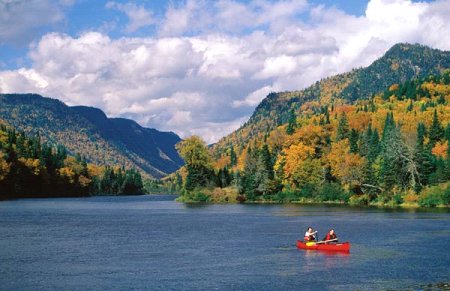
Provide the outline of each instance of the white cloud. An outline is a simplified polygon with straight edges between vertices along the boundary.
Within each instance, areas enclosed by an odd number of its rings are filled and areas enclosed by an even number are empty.
[[[233,101],[233,107],[252,106],[256,106],[263,100],[265,96],[272,92],[276,92],[277,91],[274,87],[270,86],[265,86],[248,94],[246,98],[242,100],[237,100]]]
[[[126,33],[132,33],[144,27],[150,26],[154,24],[155,22],[151,11],[146,10],[144,6],[139,6],[133,3],[125,3],[125,4],[114,2],[108,2],[105,7],[111,9],[116,9],[126,14],[130,22],[126,25],[125,30]]]
[[[155,24],[156,35],[147,37],[123,37],[115,40],[100,32],[88,32],[76,37],[58,33],[48,33],[30,48],[31,67],[0,72],[0,92],[35,92],[60,99],[70,104],[81,104],[100,107],[110,115],[133,118],[144,125],[164,130],[172,130],[185,137],[191,134],[197,134],[212,142],[242,125],[259,102],[270,92],[301,89],[322,78],[370,64],[397,42],[417,42],[446,50],[450,49],[450,28],[450,1],[440,1],[426,3],[403,0],[371,0],[364,15],[357,17],[331,7],[309,5],[304,1],[287,0],[283,1],[195,1],[187,0],[184,4],[168,6],[162,19],[151,18],[154,22],[129,28],[132,30]],[[115,2],[107,6],[118,7]]]

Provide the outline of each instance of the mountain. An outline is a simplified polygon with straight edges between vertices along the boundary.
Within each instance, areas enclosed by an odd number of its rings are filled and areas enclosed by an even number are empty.
[[[202,148],[202,143],[193,138],[186,139],[180,144],[182,156],[191,156],[197,152],[205,152],[214,155],[200,154],[189,160],[180,175],[168,182],[184,187],[180,201],[245,202],[319,202],[326,201],[355,204],[425,206],[450,205],[450,52],[435,50],[420,45],[398,44],[369,66],[322,80],[303,90],[291,92],[271,93],[258,106],[249,121],[239,129],[212,146],[212,153]]]
[[[258,105],[250,119],[238,130],[223,138],[213,146],[215,156],[218,157],[227,151],[233,145],[239,153],[252,139],[266,137],[279,126],[287,123],[291,115],[292,109],[297,116],[309,103],[319,106],[331,106],[346,103],[353,103],[358,100],[368,99],[377,93],[384,91],[388,86],[410,80],[419,79],[431,75],[440,73],[446,68],[450,68],[450,52],[434,49],[424,46],[401,43],[395,45],[390,49],[379,59],[366,68],[357,69],[350,72],[327,78],[317,82],[303,90],[289,92],[271,93]]]
[[[161,132],[157,130],[143,127],[131,120],[120,118],[107,118],[104,112],[96,108],[81,106],[70,107],[58,100],[47,98],[34,94],[0,94],[0,118],[12,126],[29,134],[39,134],[43,141],[63,144],[72,153],[77,153],[86,157],[88,161],[99,164],[118,165],[140,169],[149,176],[159,178],[177,170],[183,163],[175,148],[175,144],[181,140],[177,135],[171,132]]]

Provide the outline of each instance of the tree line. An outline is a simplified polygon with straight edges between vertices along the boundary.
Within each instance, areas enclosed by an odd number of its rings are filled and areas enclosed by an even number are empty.
[[[403,203],[418,204],[424,206],[449,205],[450,199],[450,118],[449,111],[450,74],[447,70],[444,74],[393,85],[384,92],[369,99],[351,104],[341,103],[304,106],[302,110],[290,109],[288,122],[271,131],[255,137],[246,145],[230,143],[228,150],[220,154],[212,153],[201,139],[194,136],[180,143],[177,149],[187,164],[178,174],[182,179],[179,183],[187,200],[211,201],[215,199],[215,193],[223,193],[214,188],[231,187],[236,190],[236,201],[330,201],[360,204],[398,205]]]
[[[120,167],[100,166],[88,163],[85,158],[79,155],[71,156],[63,145],[53,146],[47,143],[42,143],[39,136],[29,137],[24,133],[2,124],[0,128],[0,198],[5,199],[28,197],[53,197],[84,196],[106,194],[116,195],[129,194],[140,194],[144,192],[142,178],[138,170]]]

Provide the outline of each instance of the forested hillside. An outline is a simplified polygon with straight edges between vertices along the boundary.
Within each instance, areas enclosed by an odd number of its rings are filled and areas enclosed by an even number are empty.
[[[285,202],[294,201],[331,201],[358,204],[397,205],[401,204],[426,206],[449,205],[450,199],[450,69],[441,68],[440,73],[426,76],[416,75],[401,82],[394,82],[367,96],[353,100],[337,97],[355,76],[357,71],[327,79],[301,92],[272,94],[259,106],[249,123],[235,133],[225,138],[210,151],[198,137],[188,138],[179,145],[180,155],[186,160],[186,165],[177,177],[173,177],[175,184],[183,185],[184,200]],[[276,120],[278,112],[284,106],[286,116],[277,124],[269,123],[270,119]],[[299,102],[298,94],[308,97]],[[403,58],[399,63],[407,63]],[[396,50],[405,48],[400,45]]]
[[[0,94],[0,118],[10,125],[31,135],[39,135],[43,142],[49,142],[53,144],[62,144],[67,148],[68,152],[73,154],[78,153],[86,158],[88,162],[92,162],[101,165],[133,167],[152,177],[159,178],[177,170],[183,163],[175,149],[175,144],[181,140],[175,133],[168,133],[142,127],[133,121],[125,119],[110,119],[99,109],[81,106],[75,107],[69,107],[57,100],[42,97],[35,94]]]
[[[300,114],[305,108],[305,102],[310,106],[326,106],[345,104],[361,99],[368,100],[392,84],[400,83],[410,80],[423,78],[430,75],[440,74],[446,68],[450,68],[450,52],[433,49],[421,45],[397,44],[387,51],[384,56],[374,62],[367,68],[356,69],[350,72],[338,75],[318,81],[306,89],[298,91],[274,93],[269,94],[258,106],[248,122],[236,131],[220,140],[214,147],[214,154],[216,158],[224,154],[232,145],[239,154],[248,142],[256,138],[263,138],[268,135],[279,126],[288,123],[292,116]]]
[[[89,163],[81,155],[70,156],[65,147],[61,145],[54,146],[48,143],[42,143],[39,136],[29,137],[23,132],[18,132],[13,128],[6,126],[4,122],[0,120],[0,199],[5,199],[29,197],[53,197],[82,196],[106,194],[110,195],[129,194],[140,194],[144,192],[143,183],[140,173],[134,169],[128,169],[121,167],[115,167],[101,166]]]

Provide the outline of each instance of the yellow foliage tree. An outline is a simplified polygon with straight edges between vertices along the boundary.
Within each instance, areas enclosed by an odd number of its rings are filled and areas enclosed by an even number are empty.
[[[19,162],[23,164],[24,166],[28,168],[33,175],[38,176],[41,172],[40,162],[39,159],[22,158],[18,158]]]
[[[6,161],[4,158],[4,154],[0,152],[0,181],[6,179],[7,175],[8,175],[10,170],[10,166]]]
[[[448,142],[449,141],[444,141],[446,142],[437,142],[435,146],[433,147],[432,152],[435,156],[443,158],[447,158]]]
[[[75,173],[71,168],[67,167],[63,167],[59,169],[58,168],[58,173],[60,177],[61,177],[69,183],[72,184],[75,182]]]
[[[315,151],[315,149],[300,142],[299,144],[293,145],[283,151],[283,155],[280,155],[279,159],[276,164],[276,171],[279,171],[279,167],[283,167],[284,177],[284,183],[294,188],[299,188],[306,184],[319,184],[322,179],[322,168],[320,160],[313,158]]]
[[[345,139],[340,141],[333,144],[330,152],[327,156],[327,161],[331,168],[331,173],[341,181],[341,183],[347,186],[354,185],[360,185],[363,183],[364,175],[364,168],[366,164],[366,159],[357,154],[349,153],[349,144],[347,139]]]
[[[176,146],[176,148],[183,159],[187,165],[194,167],[200,166],[207,167],[211,167],[212,159],[210,154],[204,141],[199,137],[194,135],[180,142]]]

